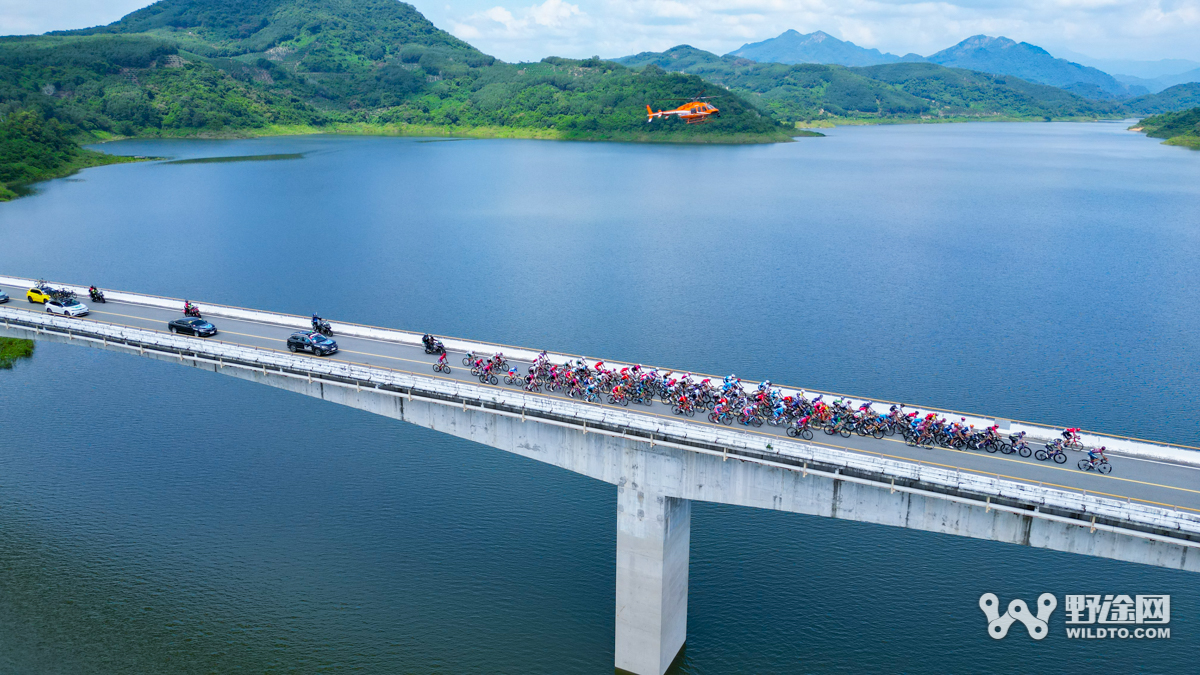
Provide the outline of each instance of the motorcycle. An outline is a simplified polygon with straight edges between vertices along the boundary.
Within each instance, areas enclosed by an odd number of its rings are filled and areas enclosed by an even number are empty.
[[[331,325],[327,320],[321,319],[315,319],[312,324],[312,328],[314,332],[317,332],[328,337],[332,337],[333,333]]]
[[[183,312],[185,316],[196,318],[202,318],[199,307],[187,301],[185,301]]]
[[[98,303],[105,303],[106,301],[104,294],[101,290],[93,286],[89,290],[89,294],[92,301]]]
[[[442,342],[431,336],[427,335],[422,338],[425,354],[438,355],[445,353],[445,348]]]

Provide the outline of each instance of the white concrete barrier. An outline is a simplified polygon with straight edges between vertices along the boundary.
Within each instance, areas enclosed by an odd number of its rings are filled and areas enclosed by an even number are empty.
[[[465,400],[498,404],[528,413],[552,415],[568,419],[572,425],[608,425],[641,434],[658,434],[656,442],[698,452],[693,443],[829,466],[839,467],[897,479],[907,479],[964,493],[1014,499],[1052,509],[1111,518],[1156,528],[1200,535],[1200,515],[1191,513],[959,471],[816,446],[781,438],[770,438],[733,430],[646,415],[622,409],[533,395],[517,390],[488,388],[468,383],[343,362],[140,329],[17,310],[0,306],[0,319],[57,328],[100,340],[117,339],[173,350],[187,350],[215,362],[227,359],[250,363],[252,367],[281,368],[356,381],[358,387],[391,386]],[[745,456],[730,455],[731,460],[756,461]]]
[[[1081,440],[1087,448],[1104,446],[1114,455],[1200,466],[1200,451],[1188,447],[1113,436],[1088,431],[1081,434]],[[310,328],[310,320],[305,317],[201,302],[197,302],[205,316],[229,318],[299,329]],[[421,333],[330,321],[335,334],[415,346],[421,346]],[[501,351],[507,356],[518,360],[531,361],[541,352],[511,346],[449,338],[441,338],[448,350],[489,355]],[[183,300],[160,296],[105,290],[106,297],[115,301],[182,312]],[[1031,440],[1046,442],[1059,436],[1062,429],[1022,422],[1010,422],[1007,433],[1026,431]],[[1003,420],[919,406],[906,406],[907,411],[933,412],[952,420],[965,418],[966,422],[979,428],[989,427]],[[36,281],[18,277],[0,276],[0,284],[28,288]],[[89,288],[76,285],[48,282],[51,287],[70,289],[85,299]],[[855,407],[869,401],[825,393],[823,400],[828,403],[840,397],[852,401]],[[549,353],[550,360],[559,363],[579,358],[571,354]],[[887,414],[890,404],[871,402],[873,410],[880,414]],[[634,364],[605,361],[609,368],[619,368]],[[756,388],[757,382],[745,381],[744,386]]]

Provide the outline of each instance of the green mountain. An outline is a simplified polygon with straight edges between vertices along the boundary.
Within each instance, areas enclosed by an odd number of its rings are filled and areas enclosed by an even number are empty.
[[[1024,42],[1018,43],[1008,38],[978,35],[966,39],[956,45],[927,57],[928,61],[946,66],[990,73],[1015,76],[1028,81],[1059,87],[1091,99],[1121,99],[1148,93],[1145,88],[1123,84],[1105,72],[1062,59],[1057,59],[1041,48]]]
[[[1184,111],[1167,113],[1150,117],[1141,121],[1135,128],[1144,131],[1148,136],[1156,138],[1164,138],[1166,144],[1186,146],[1200,151],[1200,107]]]
[[[1115,114],[1111,104],[1086,100],[1057,88],[1031,83],[1012,76],[992,75],[928,63],[896,63],[865,67],[846,67],[834,65],[760,63],[728,55],[723,57],[682,44],[665,52],[648,52],[618,59],[621,64],[695,74],[722,85],[767,109],[777,118],[791,123],[821,121],[908,121],[924,119],[1044,119],[1089,118]]]
[[[124,136],[183,136],[312,132],[388,133],[683,142],[774,142],[796,134],[739,96],[729,96],[722,102],[720,118],[704,125],[688,125],[674,118],[646,124],[645,107],[717,88],[694,75],[640,72],[607,61],[548,58],[539,63],[506,64],[435,27],[410,5],[390,0],[163,0],[107,26],[40,36],[0,38],[0,120],[26,111],[54,132],[38,141],[36,170],[2,173],[0,181],[18,184],[70,171],[84,161],[101,161],[76,147],[68,157],[53,136],[78,142]],[[31,147],[16,147],[11,134],[0,136],[0,157],[29,155]]]
[[[760,62],[769,62],[787,64],[807,63],[830,64],[849,66],[867,66],[901,61],[903,57],[873,49],[863,48],[851,42],[839,40],[820,30],[809,34],[802,34],[794,30],[788,30],[776,37],[759,42],[746,44],[728,55]],[[920,56],[908,55],[905,60],[915,59],[920,61]]]
[[[1131,113],[1137,115],[1154,115],[1164,113],[1180,111],[1200,106],[1200,83],[1194,82],[1173,86],[1157,93],[1139,97],[1125,102],[1124,107]]]

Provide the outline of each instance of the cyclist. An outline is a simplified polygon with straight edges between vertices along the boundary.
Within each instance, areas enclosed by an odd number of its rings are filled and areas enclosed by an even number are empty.
[[[447,366],[447,354],[444,350],[438,359],[437,363],[443,366]]]
[[[1104,454],[1106,447],[1102,446],[1098,448],[1089,449],[1088,453],[1089,463],[1089,468],[1095,468],[1097,460],[1107,461],[1107,460]]]

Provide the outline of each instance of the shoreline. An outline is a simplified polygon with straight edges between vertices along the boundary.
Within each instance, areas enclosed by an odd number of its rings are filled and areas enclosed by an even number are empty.
[[[75,174],[84,169],[108,165],[148,161],[155,158],[115,155],[81,147],[79,155],[63,165],[32,181],[10,184],[0,183],[0,202],[7,202],[33,193],[37,184],[47,181],[68,177]]]
[[[144,134],[126,137],[115,136],[99,139],[89,145],[119,140],[178,139],[241,139],[284,136],[329,135],[394,137],[417,137],[544,140],[596,142],[623,142],[657,144],[706,145],[747,145],[792,142],[794,138],[820,135],[812,133],[797,133],[805,130],[782,130],[777,134],[724,134],[705,137],[674,134],[667,136],[652,136],[646,133],[597,134],[580,134],[550,129],[532,129],[508,127],[466,127],[447,125],[391,125],[368,123],[332,123],[327,125],[273,125],[257,128],[222,131]]]

